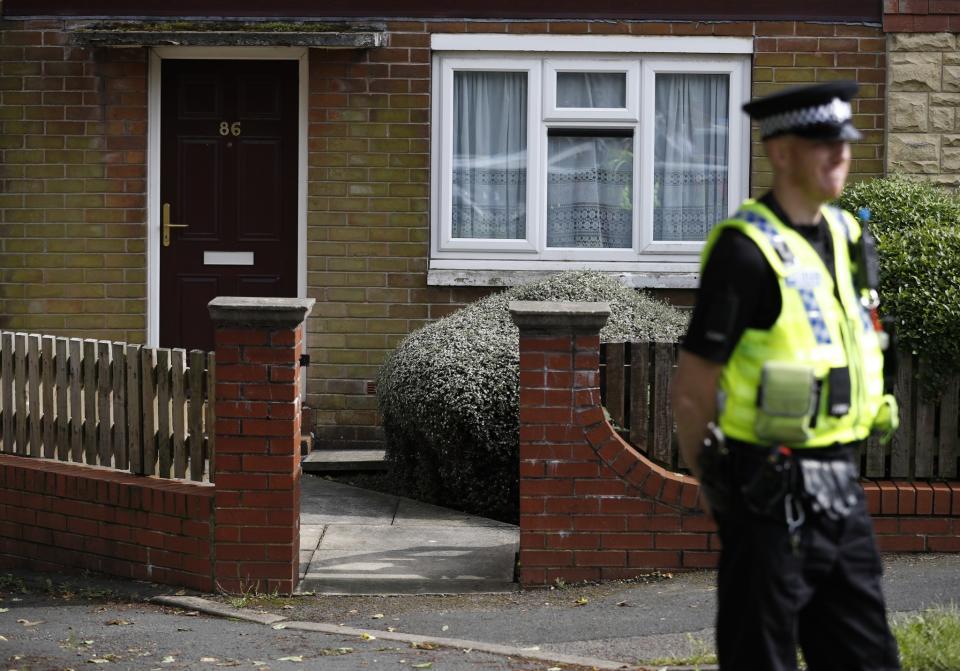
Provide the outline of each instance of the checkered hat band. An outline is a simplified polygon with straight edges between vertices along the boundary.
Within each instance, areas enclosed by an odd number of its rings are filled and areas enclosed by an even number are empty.
[[[850,103],[835,98],[832,102],[821,105],[789,111],[762,119],[760,123],[761,136],[765,138],[775,134],[793,129],[797,129],[819,124],[830,124],[839,125],[852,119],[852,111]]]

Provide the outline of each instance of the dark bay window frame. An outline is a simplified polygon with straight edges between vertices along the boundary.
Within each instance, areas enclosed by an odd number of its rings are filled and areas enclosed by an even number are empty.
[[[657,74],[716,74],[728,76],[726,144],[727,185],[725,206],[729,214],[748,195],[750,125],[740,106],[749,99],[752,38],[690,37],[463,35],[433,35],[432,159],[430,284],[513,284],[526,274],[587,267],[622,274],[627,284],[650,287],[694,287],[703,240],[655,240],[653,232],[654,208],[654,145],[657,129],[654,94]],[[457,72],[499,72],[525,73],[527,82],[525,235],[518,239],[455,238],[452,224],[453,182],[454,77]],[[633,221],[630,247],[549,247],[547,243],[549,136],[574,135],[632,137],[632,186],[623,195]],[[557,74],[566,72],[624,74],[625,106],[617,108],[571,108],[557,107]]]

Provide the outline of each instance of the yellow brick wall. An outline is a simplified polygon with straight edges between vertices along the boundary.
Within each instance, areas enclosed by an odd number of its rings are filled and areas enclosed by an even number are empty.
[[[428,287],[430,126],[430,33],[480,32],[562,34],[730,35],[755,37],[753,92],[756,96],[789,84],[850,77],[864,85],[854,109],[866,139],[854,147],[853,179],[883,173],[885,47],[878,27],[787,22],[677,23],[655,22],[551,22],[395,21],[388,23],[389,41],[385,48],[365,50],[313,50],[310,55],[308,162],[308,295],[318,300],[307,330],[311,357],[306,397],[322,444],[373,444],[379,442],[375,396],[367,390],[386,354],[412,330],[490,292],[486,289]],[[145,233],[146,49],[80,49],[67,46],[62,21],[1,21],[0,26],[0,327],[138,342],[144,339],[146,279]],[[769,184],[769,171],[754,135],[752,187],[758,193]],[[689,304],[693,292],[659,292],[678,304]]]
[[[91,51],[68,46],[61,21],[0,21],[0,328],[142,342],[145,334],[146,263],[145,259],[146,55],[144,49]]]

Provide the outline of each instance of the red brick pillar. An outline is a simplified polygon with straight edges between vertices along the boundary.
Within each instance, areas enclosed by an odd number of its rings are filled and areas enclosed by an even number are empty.
[[[599,389],[599,332],[610,312],[606,303],[544,303],[516,302],[510,304],[512,317],[520,329],[520,582],[525,585],[548,584],[559,578],[568,581],[618,579],[640,575],[652,568],[670,569],[715,565],[718,553],[712,524],[696,507],[700,487],[693,478],[665,470],[625,443],[604,418]]]
[[[542,584],[558,577],[570,580],[601,578],[600,567],[585,565],[585,552],[601,550],[594,533],[580,536],[574,530],[578,516],[598,512],[596,501],[575,491],[575,476],[597,477],[598,468],[593,452],[583,439],[581,412],[594,413],[602,421],[599,390],[599,331],[607,321],[610,311],[607,303],[537,302],[512,302],[510,306],[512,317],[520,330],[520,489],[520,583],[525,584]]]
[[[216,412],[214,576],[217,588],[229,592],[251,591],[291,593],[297,586],[299,573],[300,424],[301,420],[300,359],[304,344],[304,322],[314,303],[314,299],[220,297],[210,302],[209,309],[215,328],[216,363]]]

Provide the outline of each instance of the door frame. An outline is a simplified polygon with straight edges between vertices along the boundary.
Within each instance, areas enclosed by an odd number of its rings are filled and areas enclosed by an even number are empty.
[[[150,49],[148,71],[148,139],[147,162],[147,319],[146,345],[158,347],[160,326],[160,219],[161,71],[162,61],[166,59],[275,60],[294,60],[299,62],[298,101],[298,129],[297,241],[297,297],[306,298],[307,262],[307,201],[308,151],[309,49],[304,47],[154,47]]]

